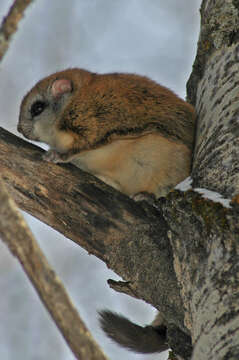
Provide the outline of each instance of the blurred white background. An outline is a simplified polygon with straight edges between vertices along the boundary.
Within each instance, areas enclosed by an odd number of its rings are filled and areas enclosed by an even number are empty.
[[[185,85],[190,73],[195,54],[199,28],[199,9],[201,0],[169,0],[165,1],[155,0],[41,0],[33,3],[28,9],[23,20],[0,67],[0,126],[17,134],[16,128],[20,102],[25,93],[41,78],[51,73],[69,67],[81,67],[97,72],[130,72],[146,75],[170,88],[182,97],[185,97]],[[107,308],[120,312],[143,325],[152,321],[155,311],[147,304],[116,293],[109,289],[106,282],[108,278],[118,279],[116,275],[107,269],[104,263],[87,253],[72,242],[26,214],[25,216],[40,245],[63,282],[84,320],[96,339],[111,360],[127,359],[131,360],[142,359],[150,360],[167,358],[167,354],[142,356],[131,353],[120,348],[107,339],[98,326],[97,317],[97,309]],[[44,359],[73,360],[74,358],[19,264],[0,241],[0,360],[40,360]],[[6,15],[12,0],[0,0],[0,18]]]

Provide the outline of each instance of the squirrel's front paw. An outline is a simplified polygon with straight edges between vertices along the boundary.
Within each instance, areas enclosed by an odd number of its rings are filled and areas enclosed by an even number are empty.
[[[62,162],[61,155],[62,154],[59,154],[56,150],[50,149],[52,150],[49,150],[43,154],[42,159],[46,161],[55,163]]]
[[[156,194],[150,193],[143,191],[144,192],[139,192],[133,195],[131,198],[137,202],[138,202],[143,204],[145,202],[156,208],[157,210],[161,211],[159,200],[155,195]],[[163,198],[164,197],[160,197],[161,202]]]
[[[154,194],[153,193],[149,193],[145,191],[141,192],[139,192],[133,195],[132,197],[136,202],[145,201],[146,201],[152,205],[154,205],[154,204],[156,200],[156,198]]]

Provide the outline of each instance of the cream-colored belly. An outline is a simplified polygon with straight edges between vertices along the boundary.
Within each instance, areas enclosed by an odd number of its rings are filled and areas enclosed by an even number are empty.
[[[75,165],[88,172],[91,173],[113,187],[131,196],[141,192],[147,192],[155,194],[158,197],[164,195],[177,184],[189,175],[190,170],[191,154],[190,150],[184,145],[170,141],[157,133],[153,133],[136,138],[116,140],[111,143],[94,150],[85,151],[75,157],[72,161]]]

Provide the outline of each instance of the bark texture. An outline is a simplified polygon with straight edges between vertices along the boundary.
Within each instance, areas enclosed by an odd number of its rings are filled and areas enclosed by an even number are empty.
[[[149,204],[140,205],[126,196],[118,192],[92,176],[69,164],[59,166],[41,160],[42,150],[0,128],[0,172],[9,192],[21,208],[62,233],[66,236],[85,248],[88,252],[95,255],[104,261],[112,269],[122,276],[128,282],[125,287],[126,291],[131,291],[136,298],[141,298],[150,303],[154,302],[163,312],[167,313],[168,319],[183,328],[182,304],[173,267],[171,248],[168,241],[166,224],[162,215]],[[150,294],[145,287],[145,283],[151,284],[152,290]],[[167,284],[164,293],[160,290]]]
[[[239,2],[234,0],[204,0],[201,9],[202,20],[198,50],[193,72],[188,83],[189,98],[196,106],[198,117],[198,121],[193,168],[193,182],[194,186],[207,188],[218,191],[226,197],[232,197],[238,195],[239,185],[238,159],[239,151],[238,131],[239,113],[238,97],[239,89],[238,60],[239,54]],[[172,241],[175,259],[175,269],[182,287],[183,301],[187,308],[194,346],[193,359],[239,359],[239,273],[238,268],[239,264],[238,213],[237,196],[233,209],[228,212],[224,209],[215,208],[213,212],[209,210],[204,202],[195,207],[201,215],[201,220],[198,224],[198,230],[191,238],[186,238],[186,245],[182,249],[177,238],[173,234]],[[224,211],[224,221],[220,215]]]
[[[238,335],[239,327],[239,226],[238,221],[239,209],[237,203],[230,209],[225,209],[222,205],[200,198],[191,191],[183,199],[179,193],[177,199],[173,193],[170,203],[162,206],[163,213],[167,212],[167,222],[170,229],[170,236],[174,257],[174,266],[181,289],[181,293],[184,305],[186,309],[185,316],[185,323],[191,333],[194,346],[192,359],[196,360],[211,359],[238,359],[239,353],[239,339]]]

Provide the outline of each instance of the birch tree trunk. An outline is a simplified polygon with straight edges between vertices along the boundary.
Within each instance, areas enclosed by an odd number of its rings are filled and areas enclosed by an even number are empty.
[[[239,2],[235,0],[204,0],[201,9],[202,22],[197,54],[192,74],[188,83],[188,100],[196,106],[198,118],[192,176],[194,188],[199,187],[217,191],[224,197],[233,198],[230,208],[225,208],[222,204],[206,199],[193,189],[187,192],[173,191],[165,198],[158,199],[157,208],[145,203],[137,203],[91,176],[69,165],[61,165],[47,164],[39,159],[42,150],[9,134],[5,130],[0,130],[0,170],[8,191],[20,207],[56,229],[103,260],[127,282],[125,283],[110,282],[111,286],[132,296],[143,299],[157,308],[163,315],[167,329],[168,342],[173,350],[182,359],[204,360],[239,359],[239,198],[238,194],[239,182],[238,162],[239,150],[239,107],[238,103],[239,85],[238,63],[239,51]]]
[[[179,239],[183,240],[182,226],[179,235],[174,232],[171,239],[174,255],[174,261],[177,277],[182,287],[181,292],[186,309],[185,320],[187,325],[191,332],[194,349],[192,359],[239,359],[239,251],[238,200],[237,196],[239,188],[239,101],[239,74],[238,70],[239,48],[239,2],[235,0],[204,0],[201,7],[201,28],[197,54],[192,75],[188,83],[188,99],[196,105],[198,120],[193,167],[193,185],[217,191],[225,197],[235,197],[234,202],[230,211],[214,205],[214,209],[208,209],[206,202],[195,203],[195,210],[199,215],[197,226],[191,216],[191,222],[195,224],[195,228],[188,223],[187,235],[181,245]],[[173,220],[172,226],[175,230],[179,228]],[[190,213],[185,213],[184,218],[190,217]]]

